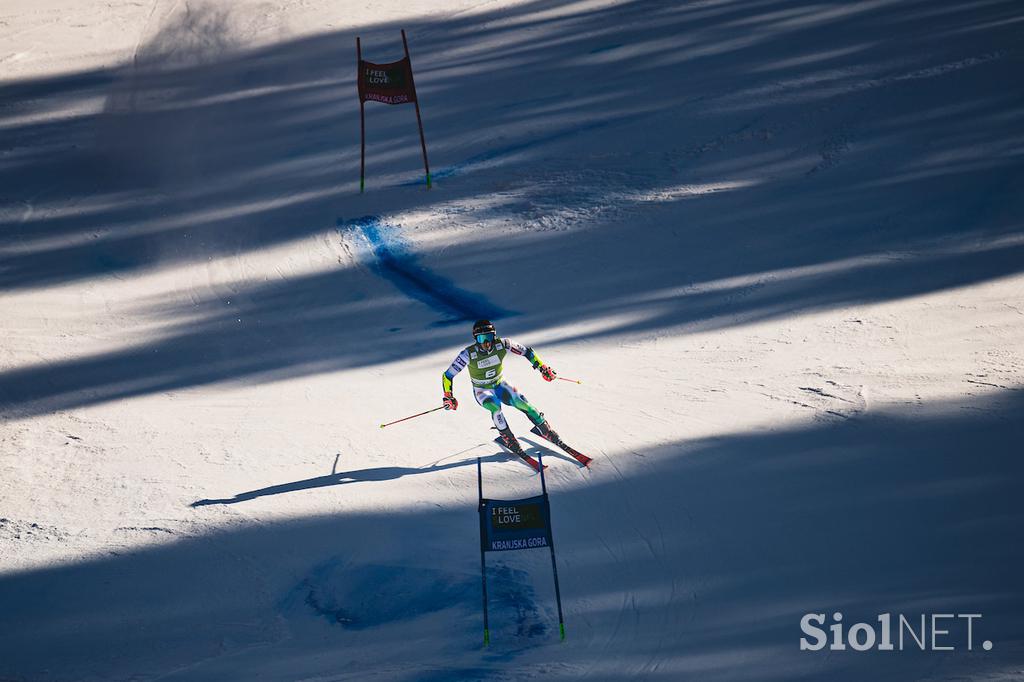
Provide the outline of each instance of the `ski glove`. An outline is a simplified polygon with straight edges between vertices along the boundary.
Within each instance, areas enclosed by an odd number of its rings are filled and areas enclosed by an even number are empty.
[[[458,402],[451,392],[445,392],[443,399],[443,405],[446,410],[456,410],[458,406]]]
[[[539,370],[545,380],[549,382],[553,381],[557,376],[556,372],[549,366],[545,365],[540,365]]]

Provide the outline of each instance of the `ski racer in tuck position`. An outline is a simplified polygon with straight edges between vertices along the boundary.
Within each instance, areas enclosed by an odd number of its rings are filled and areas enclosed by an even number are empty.
[[[468,368],[476,402],[490,412],[493,423],[500,435],[500,442],[509,450],[536,467],[523,450],[508,424],[502,411],[502,405],[510,405],[523,412],[534,425],[531,431],[560,447],[586,466],[590,459],[565,445],[542,414],[516,388],[505,381],[502,374],[503,361],[508,352],[525,357],[541,374],[546,381],[551,382],[558,378],[556,372],[542,361],[533,349],[519,344],[508,338],[498,338],[494,326],[489,320],[479,320],[474,324],[472,332],[474,343],[462,350],[442,376],[443,404],[447,410],[457,410],[458,402],[453,393],[453,378],[464,369]]]

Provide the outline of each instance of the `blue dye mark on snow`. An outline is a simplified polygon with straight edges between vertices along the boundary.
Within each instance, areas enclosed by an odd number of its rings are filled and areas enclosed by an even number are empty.
[[[479,622],[465,617],[465,613],[478,613],[480,608],[480,575],[471,573],[453,573],[416,566],[376,565],[350,566],[336,556],[315,568],[280,601],[279,608],[287,616],[309,614],[347,630],[360,630],[392,624],[451,609],[452,630],[467,643],[477,641]],[[528,573],[499,564],[488,568],[489,609],[491,617],[492,642],[496,644],[503,640],[512,649],[526,645],[535,638],[549,636],[554,630],[554,617],[551,611],[538,606],[534,594],[531,577]]]
[[[384,223],[376,216],[366,216],[361,218],[346,221],[338,220],[338,226],[342,233],[356,232],[364,237],[370,248],[373,257],[370,266],[382,277],[391,282],[407,296],[424,303],[445,316],[436,326],[442,326],[485,318],[494,320],[509,317],[517,313],[505,310],[489,302],[485,297],[461,289],[453,283],[420,265],[414,253],[410,251],[402,240],[398,228]]]
[[[334,561],[316,571],[296,589],[303,604],[316,615],[344,628],[358,630],[406,620],[445,609],[458,604],[468,603],[475,597],[474,582],[467,578],[456,580],[435,571],[399,566],[365,566],[343,571]]]
[[[536,602],[528,574],[503,564],[499,564],[488,569],[489,614],[494,635],[499,638],[503,635],[521,639],[526,638],[543,637],[551,631],[547,620]]]

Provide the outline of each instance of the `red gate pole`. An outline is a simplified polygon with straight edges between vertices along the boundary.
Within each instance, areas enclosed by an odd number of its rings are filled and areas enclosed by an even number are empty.
[[[364,104],[361,92],[359,93],[360,105],[361,158],[360,179],[360,193],[364,192],[365,162],[365,135]],[[357,47],[357,88],[363,76],[362,70],[361,49],[360,39],[357,35],[356,41]]]
[[[423,129],[418,101],[418,95],[415,88],[413,74],[406,36],[404,29],[401,32],[406,59],[409,64],[409,76],[414,95],[414,103],[419,131],[426,175],[427,188],[431,189],[431,178]]]

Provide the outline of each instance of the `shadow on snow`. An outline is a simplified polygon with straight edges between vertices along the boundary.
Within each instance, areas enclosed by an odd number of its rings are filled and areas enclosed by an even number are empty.
[[[0,84],[4,138],[0,159],[0,283],[8,292],[140,273],[252,251],[329,231],[358,217],[434,209],[474,226],[474,238],[418,253],[415,263],[435,274],[425,279],[389,276],[406,298],[354,267],[234,286],[230,297],[211,291],[186,302],[157,297],[139,300],[140,311],[166,322],[157,335],[113,351],[9,369],[0,374],[0,409],[13,418],[221,381],[259,382],[390,362],[406,357],[411,343],[423,354],[460,345],[465,334],[437,324],[477,313],[479,301],[437,299],[437,290],[487,293],[486,307],[518,312],[516,337],[557,324],[614,321],[563,341],[670,329],[711,329],[833,307],[913,296],[1017,274],[1023,265],[1020,130],[1024,97],[1012,84],[1022,67],[1016,32],[1020,3],[898,3],[857,5],[758,0],[692,6],[631,2],[584,10],[548,0],[466,15],[408,22],[429,141],[442,182],[435,191],[376,187],[373,180],[418,175],[418,149],[408,108],[375,107],[370,118],[370,192],[357,195],[358,145],[350,33],[328,33],[249,50],[233,45],[235,14],[198,9],[170,22],[142,45],[132,66]],[[372,57],[399,49],[397,24],[360,27]],[[99,114],[68,113],[99,96],[107,103]]]
[[[805,425],[671,444],[634,454],[610,453],[596,463],[625,473],[573,488],[552,479],[552,502],[570,647],[546,649],[540,660],[518,654],[556,639],[531,639],[534,626],[551,629],[549,573],[540,554],[520,553],[506,561],[511,612],[491,622],[511,628],[494,654],[480,653],[478,521],[472,484],[461,508],[416,507],[247,525],[64,565],[1,576],[0,677],[152,676],[179,670],[170,680],[254,676],[292,679],[337,671],[339,661],[354,675],[376,673],[393,680],[412,679],[422,670],[481,670],[480,678],[547,673],[569,677],[586,672],[607,679],[641,675],[660,680],[695,674],[702,679],[907,679],[934,674],[934,652],[800,653],[799,620],[804,613],[842,611],[847,623],[874,620],[879,613],[982,613],[974,637],[995,642],[992,652],[965,652],[964,632],[948,635],[959,650],[942,658],[943,675],[1003,673],[1018,668],[1024,640],[1019,614],[1024,605],[1024,547],[1014,540],[1024,519],[1019,497],[1022,393],[1006,392],[995,401],[952,402],[910,409],[909,413],[875,413],[838,423]]]

